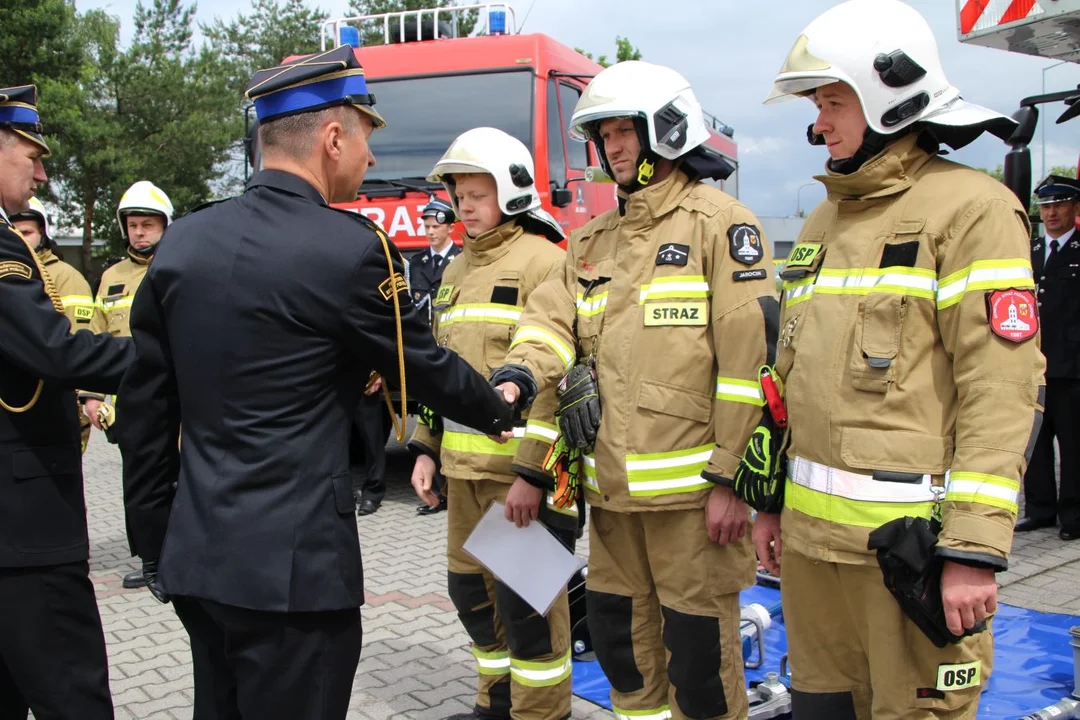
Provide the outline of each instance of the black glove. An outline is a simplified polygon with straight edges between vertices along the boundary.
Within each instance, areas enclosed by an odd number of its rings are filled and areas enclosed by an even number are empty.
[[[530,370],[526,366],[515,364],[507,364],[495,369],[492,373],[490,380],[492,386],[496,387],[507,382],[513,382],[520,390],[519,396],[514,406],[519,413],[530,406],[538,393],[538,386]]]
[[[157,561],[144,561],[142,565],[143,576],[146,582],[149,591],[155,599],[164,604],[170,603],[171,598],[157,584]]]
[[[902,517],[887,523],[872,531],[869,536],[868,549],[876,550],[878,561],[883,573],[884,584],[896,599],[905,615],[940,649],[958,642],[965,636],[973,635],[986,629],[986,621],[979,621],[962,636],[955,636],[947,627],[941,592],[941,581],[944,559],[935,555],[935,548],[941,527],[938,520],[929,521],[924,518]]]
[[[588,362],[574,365],[555,389],[559,404],[555,414],[559,428],[568,446],[572,448],[589,449],[594,445],[601,420],[601,407],[598,392],[598,380],[594,360],[590,358]]]
[[[784,430],[779,428],[766,407],[759,424],[752,433],[747,447],[736,471],[731,487],[738,497],[759,512],[779,513],[783,506],[787,461],[783,448]]]

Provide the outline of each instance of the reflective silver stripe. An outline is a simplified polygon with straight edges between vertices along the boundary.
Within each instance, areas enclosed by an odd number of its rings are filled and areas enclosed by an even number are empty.
[[[795,457],[789,467],[789,478],[794,483],[812,490],[829,495],[860,501],[873,502],[908,503],[929,502],[934,500],[931,475],[923,475],[920,483],[912,484],[876,481],[872,476],[845,471],[799,457]]]
[[[476,435],[487,436],[487,433],[474,429],[449,419],[443,418],[443,427],[444,431]],[[520,438],[524,437],[526,431],[526,427],[514,427],[512,430],[514,438]]]

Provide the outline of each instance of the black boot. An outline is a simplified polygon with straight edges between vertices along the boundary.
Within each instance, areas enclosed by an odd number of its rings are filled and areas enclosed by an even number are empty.
[[[147,582],[144,576],[143,570],[141,568],[124,576],[122,585],[126,589],[133,589],[145,587],[147,586]]]

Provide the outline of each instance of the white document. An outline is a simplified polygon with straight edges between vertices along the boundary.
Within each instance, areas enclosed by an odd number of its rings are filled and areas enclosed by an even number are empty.
[[[587,563],[575,556],[563,545],[538,521],[532,521],[527,528],[519,528],[504,517],[504,505],[495,502],[484,515],[462,547],[502,582],[513,590],[540,614],[545,616],[558,594],[564,590],[573,574]]]

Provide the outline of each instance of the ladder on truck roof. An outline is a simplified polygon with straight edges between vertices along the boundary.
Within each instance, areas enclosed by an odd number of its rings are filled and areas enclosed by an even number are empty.
[[[487,27],[490,22],[492,10],[501,10],[508,21],[506,27],[501,31],[507,34],[517,34],[516,12],[508,3],[480,3],[478,4],[420,9],[359,16],[344,17],[323,21],[320,30],[321,50],[326,51],[328,38],[332,44],[331,47],[341,44],[341,27],[355,24],[361,27],[378,22],[382,24],[384,44],[391,44],[391,21],[396,20],[394,30],[398,35],[397,41],[403,43],[414,39],[418,41],[422,40],[425,16],[429,18],[434,31],[434,39],[439,39],[439,22],[441,17],[454,23],[455,31],[459,13],[476,10],[481,11]],[[406,23],[409,19],[415,21],[416,38],[408,38],[406,34]]]

